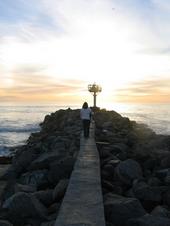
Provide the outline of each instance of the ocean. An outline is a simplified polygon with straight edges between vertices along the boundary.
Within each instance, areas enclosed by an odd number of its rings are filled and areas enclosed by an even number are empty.
[[[0,156],[10,155],[9,149],[16,146],[25,144],[26,141],[32,132],[37,132],[41,129],[39,125],[44,119],[45,115],[49,114],[58,110],[59,109],[65,109],[69,107],[63,106],[52,105],[34,106],[22,106],[10,105],[6,106],[2,105],[4,106],[0,106]],[[164,104],[144,105],[118,104],[114,104],[109,106],[108,110],[115,110],[123,116],[128,117],[130,120],[134,120],[140,123],[145,123],[158,134],[170,135],[170,104]],[[69,106],[73,109],[79,107],[75,106]]]

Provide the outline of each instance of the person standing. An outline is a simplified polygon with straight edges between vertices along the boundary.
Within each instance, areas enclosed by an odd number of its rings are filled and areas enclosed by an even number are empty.
[[[87,138],[89,137],[89,131],[91,119],[92,112],[90,108],[89,109],[88,104],[89,103],[85,102],[84,103],[81,110],[80,111],[80,116],[82,120],[83,124],[84,137]]]

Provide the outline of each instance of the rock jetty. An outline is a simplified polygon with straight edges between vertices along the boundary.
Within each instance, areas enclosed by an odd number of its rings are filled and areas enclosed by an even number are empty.
[[[108,111],[102,110],[95,113],[96,131],[96,141],[98,149],[100,155],[102,187],[106,221],[108,226],[170,226],[170,136],[158,135],[146,126],[142,124],[138,124],[134,121],[130,121],[128,118],[124,117],[113,111]]]
[[[8,169],[1,177],[1,183],[6,181],[6,186],[1,194],[0,225],[9,226],[7,225],[22,226],[49,226],[54,225],[61,203],[68,185],[69,179],[71,173],[79,150],[80,143],[81,123],[79,110],[74,110],[68,109],[66,110],[61,110],[46,116],[41,126],[40,132],[31,134],[26,144],[26,145],[16,148],[14,157],[13,157],[11,166]]]
[[[100,157],[103,200],[105,212],[106,224],[108,226],[170,226],[170,136],[157,135],[145,125],[139,124],[124,117],[114,111],[97,110],[94,115],[96,127],[95,138]],[[80,134],[82,129],[79,114],[81,110],[68,110],[60,110],[46,116],[41,126],[40,132],[31,134],[26,144],[15,149],[15,153],[13,158],[12,163],[6,171],[0,174],[0,184],[6,184],[0,191],[1,198],[0,215],[0,225],[7,226],[54,226],[65,192],[67,188],[77,155],[79,151],[80,139]]]

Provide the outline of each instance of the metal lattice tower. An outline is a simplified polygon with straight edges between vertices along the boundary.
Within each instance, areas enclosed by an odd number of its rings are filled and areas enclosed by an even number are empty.
[[[102,90],[101,86],[97,85],[95,83],[93,84],[88,85],[88,91],[92,93],[93,93],[94,101],[94,107],[98,107],[96,105],[96,98],[98,93],[102,91]]]

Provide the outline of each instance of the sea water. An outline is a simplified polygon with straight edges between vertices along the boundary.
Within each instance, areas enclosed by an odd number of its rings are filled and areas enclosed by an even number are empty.
[[[26,141],[32,132],[37,132],[41,129],[39,125],[44,119],[45,115],[49,114],[58,110],[59,109],[67,109],[68,106],[46,105],[42,106],[23,106],[9,105],[7,106],[0,106],[0,156],[5,155],[9,155],[9,151],[10,147],[14,147],[16,146],[25,144]],[[170,135],[170,105],[161,104],[149,105],[142,105],[118,104],[114,104],[109,106],[109,110],[115,110],[123,116],[128,117],[132,120],[134,120],[140,123],[144,123],[146,124],[157,133],[160,134]],[[79,107],[75,106],[69,106],[73,109]]]
[[[0,106],[0,156],[9,155],[9,148],[17,146],[22,145],[26,143],[26,141],[32,132],[38,132],[40,129],[40,124],[44,119],[46,115],[51,113],[54,112],[60,108],[62,108],[62,106],[49,105],[47,106],[22,106],[10,105],[6,106],[2,105],[4,106]],[[64,106],[63,109],[65,108]]]

